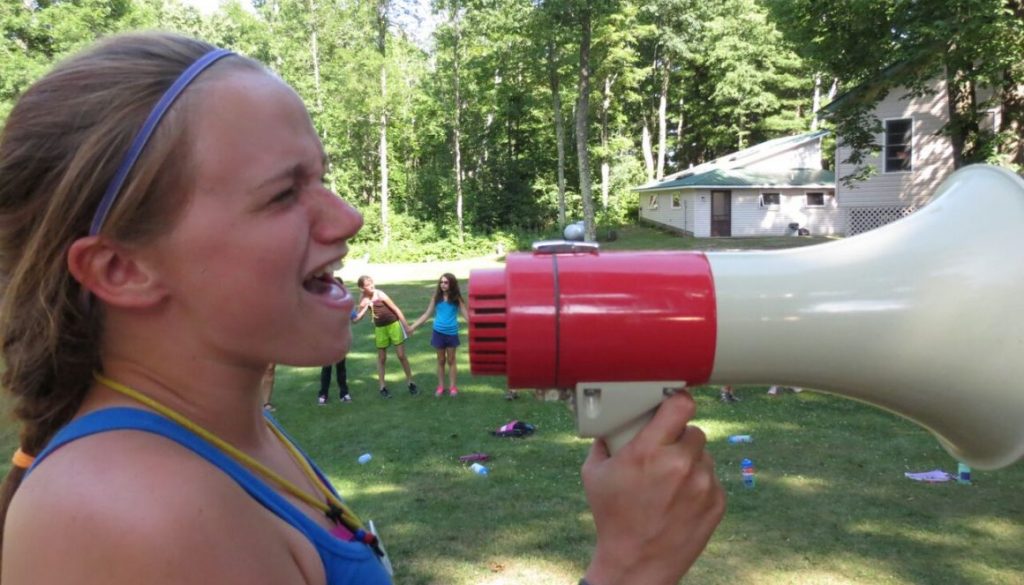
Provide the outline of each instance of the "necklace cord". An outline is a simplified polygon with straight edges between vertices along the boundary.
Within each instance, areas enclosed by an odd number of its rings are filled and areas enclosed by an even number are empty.
[[[208,441],[237,462],[275,483],[290,494],[316,509],[320,510],[333,521],[341,524],[350,530],[357,539],[371,546],[375,551],[379,551],[377,540],[374,534],[366,530],[362,521],[336,496],[328,489],[316,474],[307,460],[277,426],[265,419],[267,425],[282,444],[304,473],[325,498],[326,503],[309,494],[279,474],[264,465],[257,460],[180,413],[132,388],[96,372],[92,374],[96,381],[110,389],[149,407]]]

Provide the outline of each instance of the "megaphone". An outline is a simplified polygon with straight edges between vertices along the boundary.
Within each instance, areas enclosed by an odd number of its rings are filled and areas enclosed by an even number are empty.
[[[865,234],[814,246],[776,251],[732,252],[601,252],[585,242],[536,243],[533,253],[510,254],[504,268],[471,271],[468,289],[470,362],[473,374],[506,376],[509,388],[573,389],[580,435],[605,437],[614,451],[643,425],[666,393],[701,384],[775,383],[812,388],[870,403],[910,419],[931,431],[953,457],[981,469],[998,469],[1024,457],[1024,180],[1007,170],[979,164],[954,172],[924,207],[909,216]]]

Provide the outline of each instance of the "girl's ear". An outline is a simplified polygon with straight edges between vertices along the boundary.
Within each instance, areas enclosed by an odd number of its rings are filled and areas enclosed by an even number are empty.
[[[100,236],[88,236],[77,240],[70,246],[67,258],[68,268],[73,277],[87,290],[107,305],[125,308],[150,308],[160,303],[167,295],[167,291],[160,282],[154,270],[130,250]]]

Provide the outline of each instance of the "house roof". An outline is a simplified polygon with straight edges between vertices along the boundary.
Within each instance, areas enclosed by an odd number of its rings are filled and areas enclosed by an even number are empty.
[[[835,179],[834,172],[818,169],[782,169],[778,171],[752,170],[745,167],[810,142],[821,140],[829,131],[820,130],[803,134],[770,140],[667,176],[659,181],[652,181],[633,190],[638,192],[659,191],[683,188],[722,187],[750,188],[757,187],[834,187]]]
[[[796,169],[784,171],[754,171],[741,169],[716,169],[697,174],[693,174],[673,180],[668,180],[634,189],[635,191],[644,192],[670,190],[685,188],[761,188],[812,187],[833,188],[835,184],[835,175],[833,171],[818,169]]]
[[[935,66],[935,54],[945,54],[945,48],[940,45],[930,45],[909,59],[896,62],[884,67],[874,75],[865,79],[853,87],[834,98],[818,111],[827,114],[833,114],[846,103],[854,102],[869,104],[874,104],[885,97],[888,92],[895,87],[901,87],[906,85],[905,80],[919,76],[930,67]]]

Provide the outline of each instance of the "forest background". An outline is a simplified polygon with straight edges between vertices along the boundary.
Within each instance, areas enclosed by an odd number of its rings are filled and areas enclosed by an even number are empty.
[[[877,122],[867,114],[895,86],[923,92],[928,78],[946,77],[956,166],[985,160],[1024,170],[1024,0],[554,0],[264,0],[223,2],[212,12],[175,0],[1,0],[0,15],[0,121],[5,119],[18,95],[57,60],[98,37],[123,30],[166,29],[196,36],[264,62],[296,89],[307,104],[329,156],[329,186],[362,210],[367,224],[352,248],[355,255],[369,253],[375,262],[447,259],[517,248],[539,235],[558,233],[567,222],[586,219],[586,238],[594,240],[608,227],[635,220],[639,200],[630,188],[765,140],[829,125],[854,148],[854,163],[873,150]],[[820,105],[855,86],[860,89],[826,120],[817,118]],[[994,106],[1001,112],[1003,132],[985,131],[982,112]],[[993,87],[991,101],[978,103],[974,88]],[[432,34],[422,35],[424,4]],[[857,177],[873,172],[862,163]]]

